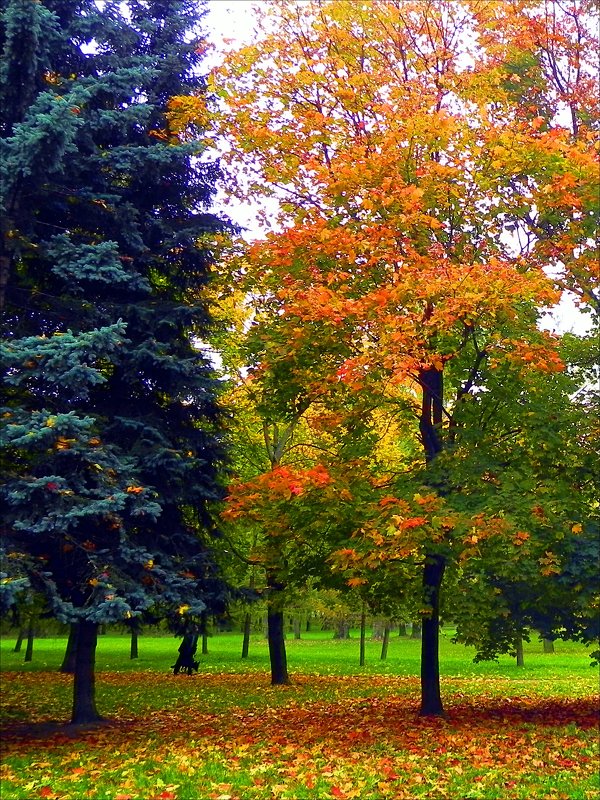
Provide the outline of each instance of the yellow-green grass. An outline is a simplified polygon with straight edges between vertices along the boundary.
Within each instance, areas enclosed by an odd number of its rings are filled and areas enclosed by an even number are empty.
[[[329,798],[524,798],[597,798],[598,792],[597,670],[591,669],[585,647],[557,641],[555,654],[544,654],[537,638],[525,648],[526,667],[517,669],[513,659],[504,656],[497,664],[473,664],[473,652],[442,637],[441,660],[446,719],[419,719],[419,641],[393,637],[387,661],[379,661],[380,642],[367,642],[367,666],[358,667],[358,640],[334,641],[329,633],[287,640],[292,686],[270,687],[266,642],[254,636],[249,660],[240,659],[241,636],[223,633],[209,639],[209,654],[200,656],[200,674],[174,677],[169,670],[178,649],[173,637],[140,637],[140,659],[129,660],[129,639],[124,636],[101,636],[98,648],[97,692],[99,709],[109,724],[81,731],[63,725],[69,718],[72,678],[57,672],[64,651],[65,639],[36,639],[33,662],[23,665],[23,653],[12,654],[13,638],[1,642],[4,736],[1,800],[42,797],[78,800],[89,797],[116,800],[179,800]]]

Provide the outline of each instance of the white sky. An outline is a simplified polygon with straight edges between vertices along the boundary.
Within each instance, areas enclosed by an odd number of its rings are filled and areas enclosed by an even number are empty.
[[[254,6],[270,0],[208,0],[208,13],[205,19],[205,26],[209,39],[215,46],[217,51],[214,57],[207,58],[207,66],[211,66],[220,60],[219,55],[221,51],[252,41]],[[591,329],[591,316],[579,312],[572,298],[565,295],[560,304],[552,314],[546,314],[541,327],[558,333],[571,332],[583,335]],[[255,210],[250,206],[242,206],[236,203],[227,207],[226,213],[233,221],[248,229],[247,238],[252,238],[252,231],[258,229]],[[227,39],[234,40],[230,45],[224,44]]]

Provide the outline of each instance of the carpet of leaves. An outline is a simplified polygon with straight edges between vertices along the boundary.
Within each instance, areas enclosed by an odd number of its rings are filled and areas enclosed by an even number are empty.
[[[34,692],[42,698],[56,682],[68,691],[70,678],[52,673],[4,674],[3,683],[13,714],[3,733],[2,800],[45,798],[52,800],[237,800],[358,798],[407,800],[415,798],[557,799],[598,797],[598,700],[587,692],[573,697],[550,697],[530,691],[503,698],[503,682],[452,680],[446,691],[446,719],[418,718],[418,682],[415,678],[298,676],[291,688],[270,688],[265,674],[216,674],[183,678],[181,698],[160,709],[149,706],[143,714],[130,712],[128,693],[141,690],[148,695],[177,688],[172,675],[103,673],[98,683],[120,693],[122,706],[114,705],[112,719],[97,727],[75,728],[52,716],[51,703],[36,714],[32,708],[22,708],[22,724],[15,711]],[[254,698],[249,706],[240,701],[245,697]]]

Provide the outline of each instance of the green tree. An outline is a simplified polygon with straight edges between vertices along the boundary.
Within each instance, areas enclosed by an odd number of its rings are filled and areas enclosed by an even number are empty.
[[[244,198],[281,198],[278,226],[248,249],[247,289],[280,305],[262,344],[262,375],[282,397],[318,386],[335,396],[342,384],[361,398],[384,397],[386,385],[404,387],[408,409],[404,439],[421,441],[421,467],[394,482],[390,503],[362,510],[342,567],[376,566],[402,557],[409,572],[421,571],[422,659],[421,714],[442,714],[438,657],[441,588],[483,539],[501,538],[510,544],[522,526],[525,502],[532,508],[540,491],[558,497],[526,442],[542,442],[538,434],[528,436],[529,413],[545,417],[553,374],[563,370],[557,340],[539,329],[540,310],[559,301],[558,288],[577,290],[581,303],[593,303],[597,288],[597,254],[590,234],[597,219],[597,162],[592,144],[598,123],[597,102],[587,100],[597,82],[593,1],[583,0],[570,7],[527,0],[520,4],[443,0],[425,2],[374,0],[367,4],[335,1],[267,4],[258,41],[231,54],[213,79],[225,105],[214,121],[216,134],[227,138],[230,185]],[[510,449],[532,458],[523,462],[521,487],[516,463],[495,458]],[[182,105],[171,117],[176,128],[186,123]],[[209,120],[204,107],[197,109],[196,120]],[[541,453],[557,453],[550,443]]]
[[[205,91],[198,73],[203,45],[198,38],[203,6],[189,0],[96,3],[89,0],[4,0],[0,44],[2,51],[2,238],[0,291],[4,385],[0,411],[4,476],[2,487],[5,595],[27,583],[45,596],[56,618],[79,625],[72,722],[89,722],[98,718],[94,692],[94,657],[98,624],[135,618],[151,608],[180,629],[207,609],[216,610],[224,603],[225,591],[210,551],[211,503],[221,496],[219,474],[223,457],[215,375],[194,340],[207,334],[209,318],[203,290],[210,272],[210,255],[196,244],[201,234],[222,225],[209,211],[216,168],[198,161],[202,145],[185,143],[165,132],[165,108],[170,95]]]

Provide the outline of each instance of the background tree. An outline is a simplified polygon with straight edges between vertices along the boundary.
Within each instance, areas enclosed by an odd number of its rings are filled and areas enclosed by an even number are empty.
[[[564,368],[555,339],[539,329],[540,310],[558,302],[557,288],[576,287],[583,303],[594,300],[593,249],[589,234],[597,207],[593,142],[598,110],[584,100],[598,76],[589,54],[593,49],[593,3],[585,1],[566,8],[537,3],[399,2],[376,0],[366,5],[345,2],[281,3],[265,7],[257,43],[230,54],[223,68],[214,72],[214,87],[224,102],[223,114],[212,115],[216,133],[228,139],[229,183],[242,198],[276,197],[282,202],[276,229],[248,249],[247,288],[269,302],[277,298],[276,336],[266,330],[261,355],[264,374],[284,378],[273,388],[286,394],[290,386],[324,387],[334,393],[343,385],[360,397],[382,396],[385,384],[404,386],[412,412],[407,439],[420,439],[422,469],[393,485],[397,505],[353,531],[358,550],[348,547],[347,559],[369,564],[402,557],[421,570],[423,627],[421,714],[442,714],[438,658],[439,604],[444,573],[456,569],[482,537],[512,541],[519,521],[489,499],[496,494],[509,504],[514,473],[499,463],[501,492],[490,491],[489,466],[479,455],[518,441],[529,425],[525,415],[510,429],[510,414],[526,405],[541,414],[551,376]],[[193,119],[210,121],[204,105],[173,101],[169,121],[176,131]],[[542,486],[529,478],[536,463],[524,465],[526,499],[532,507]],[[550,266],[560,275],[553,284],[543,271]]]
[[[204,11],[199,3],[185,0],[115,3],[5,0],[2,5],[2,238],[0,296],[2,308],[2,363],[5,376],[1,411],[4,475],[2,488],[5,591],[24,578],[45,597],[56,618],[79,626],[72,722],[96,721],[93,666],[98,624],[135,618],[150,607],[183,628],[185,620],[224,603],[224,588],[215,570],[205,532],[211,527],[209,505],[221,496],[219,477],[222,455],[216,380],[210,365],[195,345],[195,338],[205,336],[209,322],[203,289],[209,276],[209,255],[196,244],[201,234],[222,224],[206,211],[213,195],[215,168],[197,161],[202,145],[179,142],[164,131],[166,103],[171,95],[205,91],[198,71],[203,52],[198,27]]]

